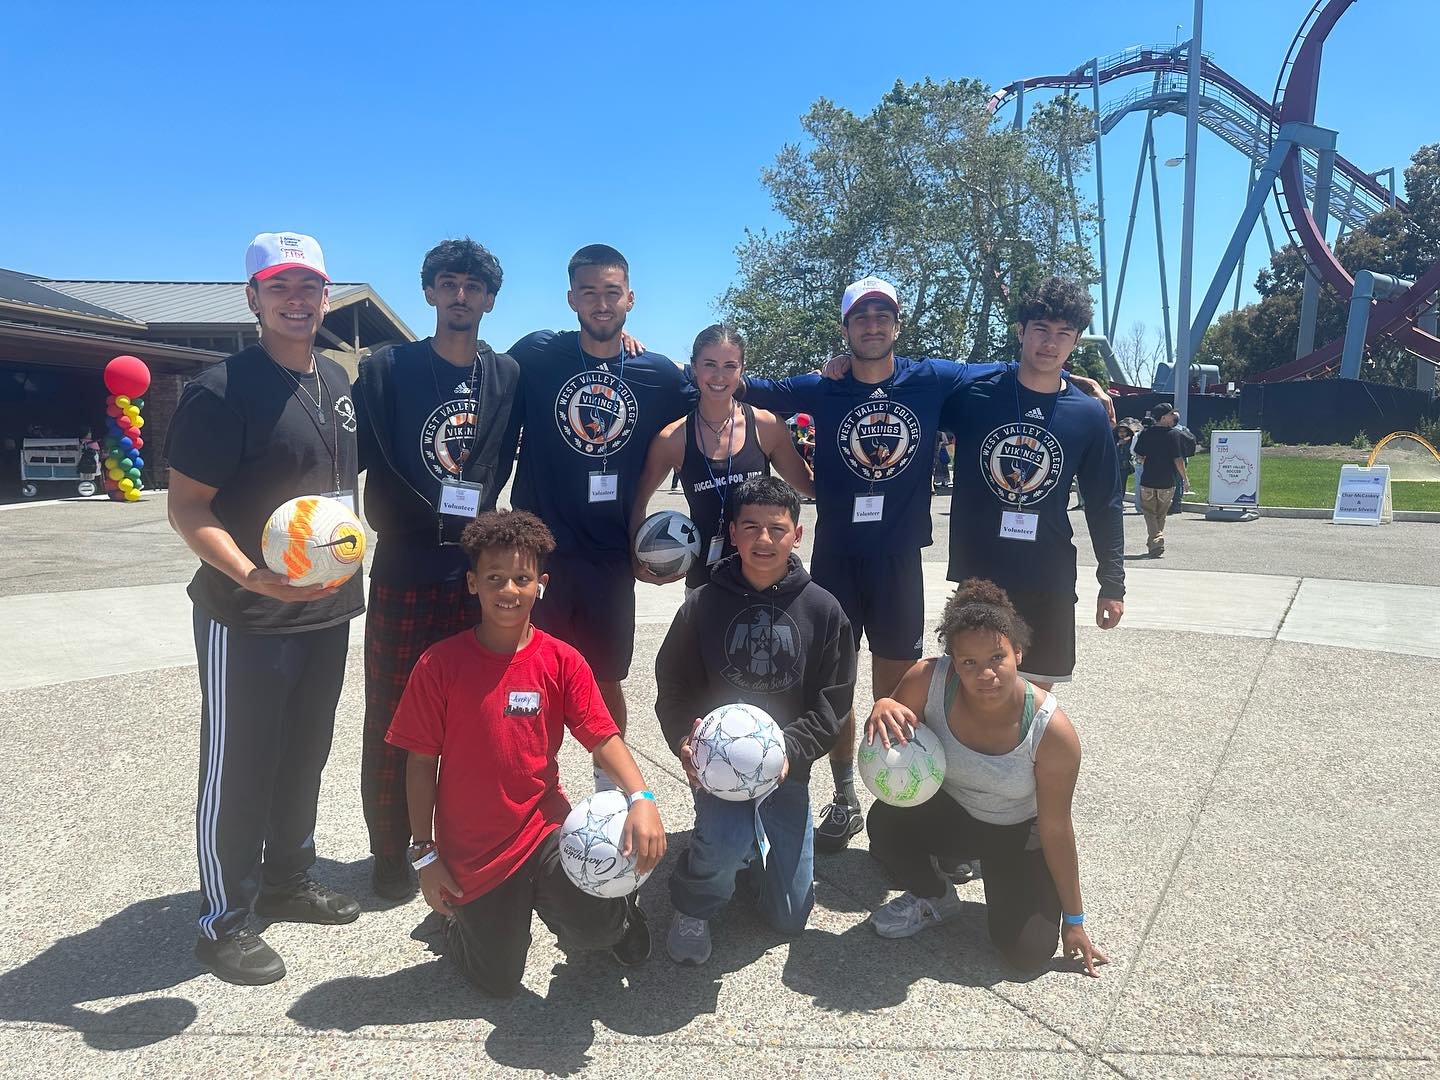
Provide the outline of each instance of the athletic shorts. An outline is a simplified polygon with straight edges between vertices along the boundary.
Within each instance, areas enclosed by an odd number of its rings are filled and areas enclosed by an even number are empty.
[[[809,570],[814,581],[835,596],[851,624],[857,651],[863,635],[868,640],[871,653],[884,659],[911,660],[921,658],[924,633],[924,586],[921,565],[921,553],[918,549],[906,554],[850,557],[842,553],[815,553]]]
[[[619,682],[627,677],[633,654],[636,608],[633,569],[628,559],[598,561],[579,556],[554,554],[547,561],[548,585],[533,611],[533,624],[576,648],[589,664],[597,682]]]
[[[1031,643],[1021,656],[1020,673],[1032,681],[1053,682],[1070,682],[1075,665],[1076,651],[1075,606],[1078,597],[1068,592],[1007,590],[1013,604],[1030,629]]]

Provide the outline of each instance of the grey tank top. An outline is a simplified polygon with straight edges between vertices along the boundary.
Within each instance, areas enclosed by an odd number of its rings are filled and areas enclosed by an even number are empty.
[[[996,755],[981,753],[966,747],[951,732],[946,713],[945,698],[946,679],[951,669],[950,658],[941,656],[936,662],[926,702],[924,721],[943,745],[946,761],[943,789],[977,820],[999,825],[1015,824],[1033,819],[1037,813],[1034,770],[1035,756],[1057,703],[1052,692],[1035,712],[1029,728],[1020,744],[1008,753]]]

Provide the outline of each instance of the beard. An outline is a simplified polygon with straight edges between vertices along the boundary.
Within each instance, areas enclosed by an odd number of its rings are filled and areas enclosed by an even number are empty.
[[[873,343],[867,343],[863,342],[847,343],[851,354],[855,359],[863,361],[871,361],[882,360],[892,352],[894,345],[893,341],[887,344]]]
[[[595,324],[585,319],[580,319],[581,326],[590,337],[597,342],[608,342],[618,337],[624,328],[625,320],[624,314],[620,313],[608,324]]]

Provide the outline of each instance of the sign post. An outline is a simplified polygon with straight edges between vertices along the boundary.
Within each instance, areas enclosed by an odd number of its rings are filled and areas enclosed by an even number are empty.
[[[1261,470],[1261,432],[1257,430],[1212,430],[1210,451],[1208,503],[1214,508],[1255,508],[1258,504]]]
[[[1369,467],[1347,464],[1342,466],[1332,520],[1336,524],[1379,525],[1393,520],[1389,465]]]

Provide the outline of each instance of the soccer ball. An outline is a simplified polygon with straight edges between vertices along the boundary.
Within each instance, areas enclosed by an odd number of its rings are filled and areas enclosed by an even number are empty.
[[[785,759],[785,746],[781,729],[767,713],[753,705],[737,703],[716,708],[702,719],[691,739],[694,767],[704,790],[719,798],[730,801],[744,801],[759,798],[777,787]]]
[[[324,496],[304,496],[286,502],[272,513],[263,531],[262,546],[264,561],[270,570],[288,577],[292,585],[302,587],[323,584],[330,587],[345,582],[360,568],[366,548],[365,534],[358,518],[343,502]]]
[[[636,534],[635,549],[636,558],[658,577],[667,577],[688,571],[700,554],[700,533],[694,522],[684,514],[673,510],[664,510],[651,515],[644,520]]]
[[[922,723],[917,723],[908,742],[903,745],[893,738],[890,748],[886,749],[878,736],[873,741],[861,740],[857,753],[858,769],[866,788],[884,803],[899,807],[916,806],[929,800],[941,787],[946,765],[944,750],[937,737]]]
[[[629,811],[628,798],[617,789],[598,792],[576,804],[561,827],[559,843],[562,865],[568,877],[582,891],[603,898],[620,898],[635,892],[650,874],[636,874],[635,860],[622,855],[624,825]]]

